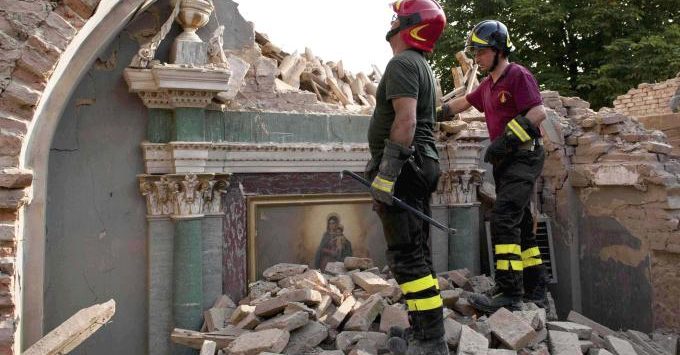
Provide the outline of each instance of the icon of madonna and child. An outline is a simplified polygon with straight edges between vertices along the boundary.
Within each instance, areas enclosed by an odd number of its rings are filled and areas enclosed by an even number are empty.
[[[333,212],[328,215],[326,219],[326,231],[324,232],[319,245],[315,254],[314,263],[314,267],[324,270],[328,262],[343,261],[345,257],[353,256],[352,248],[352,244],[348,238],[344,235],[344,229],[338,214]]]

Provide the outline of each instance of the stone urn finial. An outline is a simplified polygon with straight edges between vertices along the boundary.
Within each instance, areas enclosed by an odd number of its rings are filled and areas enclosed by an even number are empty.
[[[211,0],[173,0],[176,1],[181,1],[179,14],[177,15],[177,20],[185,31],[177,37],[178,40],[190,42],[203,42],[196,33],[198,29],[204,26],[208,23],[210,15],[214,9],[214,6]]]

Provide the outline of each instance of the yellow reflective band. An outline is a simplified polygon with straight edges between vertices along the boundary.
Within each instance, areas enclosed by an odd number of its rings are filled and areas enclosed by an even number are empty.
[[[523,260],[523,266],[524,268],[538,265],[542,264],[542,259],[540,258],[528,258],[530,259]]]
[[[397,13],[400,9],[401,4],[402,0],[399,0],[394,3],[394,8],[396,12],[397,10]]]
[[[523,262],[519,260],[510,260],[510,264],[513,271],[522,271],[524,266]]]
[[[439,280],[433,276],[433,280],[435,285],[435,288],[439,291],[440,289]]]
[[[444,306],[440,295],[437,295],[432,297],[424,299],[410,300],[406,300],[407,306],[409,311],[423,311],[435,309]]]
[[[497,244],[495,247],[495,254],[509,254],[522,255],[521,250],[521,246],[517,244]]]
[[[509,261],[507,260],[497,260],[496,263],[496,269],[499,270],[509,270]]]
[[[496,263],[496,269],[499,270],[505,270],[522,271],[524,266],[523,262],[519,260],[497,260]]]
[[[412,38],[413,38],[417,40],[425,42],[426,40],[425,38],[421,37],[418,33],[419,31],[428,26],[429,26],[429,24],[425,24],[414,28],[409,32]]]
[[[540,251],[538,247],[532,247],[522,252],[521,256],[523,260],[526,259],[536,256],[540,256]]]
[[[430,288],[436,285],[436,283],[432,275],[427,275],[427,276],[411,281],[405,283],[400,285],[403,294],[405,295],[409,293],[413,293],[425,290]]]
[[[477,34],[473,32],[472,34],[471,41],[477,43],[481,44],[488,45],[488,42],[483,40],[476,35]]]
[[[522,127],[513,119],[508,124],[509,127],[522,142],[526,142],[530,140],[531,139],[530,137]]]
[[[506,46],[509,48],[513,47],[513,43],[511,42],[509,33],[508,32],[506,39]]]
[[[391,192],[394,184],[394,182],[382,178],[378,176],[373,180],[372,187],[373,187],[379,190],[387,192]]]

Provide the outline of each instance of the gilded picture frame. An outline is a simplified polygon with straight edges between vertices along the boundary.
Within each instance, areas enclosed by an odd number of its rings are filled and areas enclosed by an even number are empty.
[[[322,269],[326,262],[343,260],[345,256],[371,257],[376,265],[381,267],[385,265],[385,244],[381,223],[376,213],[372,211],[372,199],[368,193],[358,194],[324,194],[252,196],[247,198],[247,242],[248,282],[255,282],[267,267],[283,262],[309,265],[310,268]]]

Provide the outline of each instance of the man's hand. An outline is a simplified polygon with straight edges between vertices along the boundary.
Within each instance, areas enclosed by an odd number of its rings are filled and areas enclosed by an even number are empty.
[[[382,159],[379,168],[379,172],[373,180],[370,190],[371,194],[376,201],[381,202],[388,205],[392,205],[392,198],[394,191],[394,186],[404,164],[413,154],[413,149],[405,147],[399,144],[392,142],[386,138]]]

